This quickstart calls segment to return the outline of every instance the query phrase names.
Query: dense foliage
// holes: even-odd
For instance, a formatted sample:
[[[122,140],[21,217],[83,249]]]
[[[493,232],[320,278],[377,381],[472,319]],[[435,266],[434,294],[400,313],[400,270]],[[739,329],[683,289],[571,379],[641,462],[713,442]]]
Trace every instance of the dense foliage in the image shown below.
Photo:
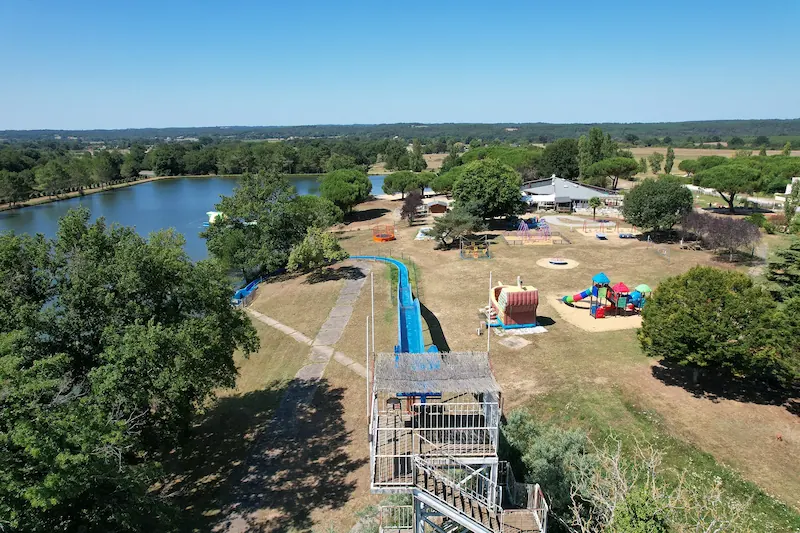
[[[171,531],[167,504],[148,489],[160,478],[159,459],[187,436],[193,413],[217,387],[233,387],[236,373],[232,352],[238,348],[248,352],[257,349],[257,336],[245,315],[230,306],[230,289],[223,271],[210,261],[193,264],[183,250],[183,237],[169,230],[142,239],[132,228],[106,226],[102,218],[90,224],[88,210],[70,211],[61,221],[56,239],[5,234],[0,237],[0,376],[0,529],[35,532],[68,531]]]
[[[418,190],[415,190],[410,192],[405,198],[400,213],[401,219],[407,220],[409,225],[412,225],[418,213],[418,209],[423,206],[422,192]]]
[[[626,195],[623,207],[623,215],[627,221],[642,228],[655,230],[670,229],[692,210],[693,198],[691,191],[685,187],[675,179],[666,176],[660,179],[647,179],[633,187]]]
[[[610,157],[599,161],[588,167],[585,172],[584,181],[591,184],[603,187],[609,187],[615,190],[620,179],[628,179],[639,170],[639,165],[635,159],[626,157]]]
[[[571,180],[577,180],[579,175],[578,154],[578,143],[575,139],[567,138],[559,139],[547,145],[544,150],[536,165],[538,178],[546,178],[554,175]]]
[[[697,177],[701,186],[715,189],[721,197],[728,205],[731,213],[735,213],[734,202],[737,194],[751,192],[756,189],[760,176],[757,170],[735,160],[733,162],[715,166],[709,169],[698,172]]]
[[[312,226],[326,228],[342,220],[342,211],[328,199],[312,196],[298,196],[287,180],[276,174],[247,175],[241,178],[232,196],[223,198],[215,208],[223,214],[223,219],[212,224],[204,233],[209,252],[221,261],[225,267],[238,270],[248,280],[253,279],[259,275],[269,273],[286,266],[292,248],[304,239],[308,228]]]
[[[314,270],[348,258],[349,254],[342,249],[336,236],[321,228],[312,226],[308,228],[307,233],[303,240],[292,249],[288,262],[288,269],[293,271],[300,270]]]
[[[433,227],[427,233],[436,239],[437,243],[437,248],[447,248],[454,244],[455,241],[472,233],[483,229],[483,223],[481,219],[473,215],[461,208],[456,207],[442,216],[435,218]]]
[[[392,194],[401,193],[403,198],[405,198],[405,194],[411,191],[422,191],[432,183],[436,177],[433,173],[426,172],[416,173],[409,171],[399,171],[387,175],[384,179],[382,189],[385,194]]]
[[[776,251],[770,261],[768,267],[766,276],[770,284],[770,290],[774,298],[779,301],[784,302],[794,298],[800,298],[800,239],[794,237],[791,243],[788,247]]]
[[[460,177],[453,186],[453,196],[458,205],[476,217],[483,218],[503,217],[518,214],[523,208],[520,189],[522,182],[519,174],[512,168],[494,159],[485,159],[471,162],[465,165]]]
[[[639,336],[643,350],[650,356],[696,370],[696,375],[705,370],[714,375],[726,374],[753,380],[762,380],[788,386],[800,378],[800,343],[797,336],[798,328],[797,315],[777,307],[771,297],[743,273],[706,267],[695,267],[686,273],[663,281],[644,307],[642,327]]]
[[[730,254],[743,247],[753,247],[761,238],[759,226],[750,220],[718,216],[700,212],[690,211],[683,218],[681,222],[683,230],[700,237],[705,245],[712,250],[727,250]]]
[[[365,201],[369,198],[372,187],[372,183],[363,171],[356,169],[341,169],[329,173],[322,177],[320,188],[320,193],[322,197],[329,200],[347,214],[354,206]]]

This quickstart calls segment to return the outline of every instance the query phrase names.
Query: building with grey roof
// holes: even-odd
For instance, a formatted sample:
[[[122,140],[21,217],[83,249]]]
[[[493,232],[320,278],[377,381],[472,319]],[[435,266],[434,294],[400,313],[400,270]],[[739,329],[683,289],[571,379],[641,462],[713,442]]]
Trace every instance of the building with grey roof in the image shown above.
[[[608,205],[622,205],[622,196],[611,190],[561,178],[554,175],[550,177],[524,183],[522,190],[525,201],[534,208],[544,210],[551,209],[561,211],[572,211],[579,209],[588,208],[588,202],[591,197],[598,197]]]

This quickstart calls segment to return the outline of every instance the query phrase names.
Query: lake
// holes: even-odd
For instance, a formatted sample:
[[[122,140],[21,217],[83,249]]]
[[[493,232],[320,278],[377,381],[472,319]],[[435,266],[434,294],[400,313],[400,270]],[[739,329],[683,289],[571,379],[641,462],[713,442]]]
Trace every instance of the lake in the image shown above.
[[[17,233],[42,234],[50,238],[55,235],[59,218],[72,208],[84,206],[90,210],[92,218],[105,217],[106,222],[135,227],[138,233],[144,236],[161,229],[174,228],[186,237],[186,252],[194,260],[207,258],[206,241],[198,236],[208,218],[205,212],[213,210],[221,195],[230,195],[239,178],[203,177],[199,178],[176,178],[153,181],[98,193],[24,208],[0,212],[0,232],[12,230]],[[288,178],[300,194],[319,194],[319,183],[315,177]],[[384,176],[370,176],[373,194],[381,194]]]

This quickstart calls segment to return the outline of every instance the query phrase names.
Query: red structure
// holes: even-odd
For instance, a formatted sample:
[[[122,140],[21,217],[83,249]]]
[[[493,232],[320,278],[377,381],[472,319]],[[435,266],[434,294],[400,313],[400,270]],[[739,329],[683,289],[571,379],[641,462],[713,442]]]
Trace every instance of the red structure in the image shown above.
[[[506,286],[501,284],[492,288],[491,299],[491,307],[501,326],[507,328],[512,327],[532,327],[536,325],[537,317],[536,312],[538,304],[538,290],[532,286]]]

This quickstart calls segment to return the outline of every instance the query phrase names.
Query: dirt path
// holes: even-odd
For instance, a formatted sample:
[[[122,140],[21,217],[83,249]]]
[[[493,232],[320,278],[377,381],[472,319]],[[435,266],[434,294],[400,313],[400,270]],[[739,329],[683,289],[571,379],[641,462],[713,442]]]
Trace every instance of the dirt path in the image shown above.
[[[231,533],[240,533],[256,531],[279,531],[308,528],[311,510],[319,506],[333,505],[350,490],[342,486],[341,475],[360,466],[338,451],[349,438],[342,433],[340,392],[330,390],[322,377],[332,357],[361,376],[366,376],[365,368],[343,354],[335,353],[333,346],[341,337],[349,321],[370,267],[365,263],[358,262],[354,265],[362,271],[362,277],[346,280],[336,303],[314,339],[255,310],[247,310],[252,316],[292,337],[299,343],[311,347],[305,363],[295,375],[262,438],[255,442],[249,458],[232,478],[230,490],[231,498],[212,531]],[[331,477],[329,484],[324,482],[325,477]]]

